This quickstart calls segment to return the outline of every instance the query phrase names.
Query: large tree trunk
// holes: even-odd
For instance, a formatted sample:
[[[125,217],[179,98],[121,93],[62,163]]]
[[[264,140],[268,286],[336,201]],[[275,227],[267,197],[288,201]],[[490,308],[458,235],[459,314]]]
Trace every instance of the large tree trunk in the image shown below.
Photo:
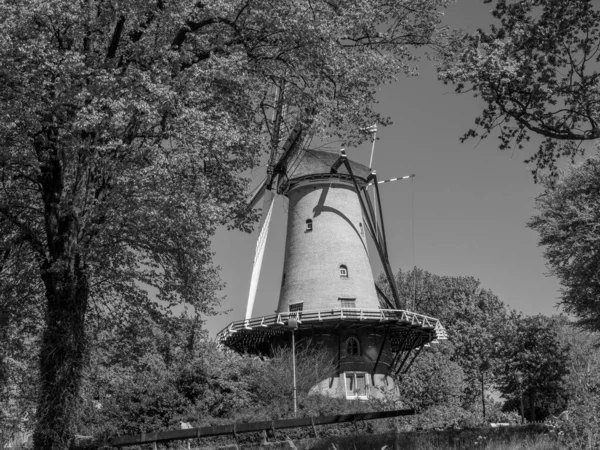
[[[483,419],[485,422],[486,417],[485,398],[485,394],[484,375],[484,371],[481,371],[481,393],[482,409],[482,413]]]
[[[536,392],[532,388],[530,395],[530,419],[533,423],[534,422],[536,421],[535,402],[535,396]]]
[[[40,363],[41,386],[37,412],[37,421],[34,436],[34,450],[66,450],[72,442],[83,370],[86,362],[88,349],[85,334],[85,316],[87,308],[89,291],[88,279],[79,257],[75,256],[71,261],[61,261],[41,274],[45,284],[47,301],[46,324],[42,340]]]
[[[80,252],[79,241],[82,235],[80,213],[82,209],[77,207],[77,199],[81,197],[81,187],[86,178],[80,175],[65,193],[65,181],[66,165],[70,162],[57,147],[58,129],[55,123],[56,116],[48,117],[48,124],[36,139],[34,146],[41,163],[39,180],[43,202],[47,253],[41,264],[40,273],[45,288],[46,302],[45,327],[40,348],[40,391],[36,415],[36,426],[34,434],[34,450],[67,450],[71,444],[74,436],[83,371],[87,361],[88,349],[85,332],[85,322],[89,293],[89,280],[86,266]],[[85,173],[84,168],[79,168],[78,173]]]

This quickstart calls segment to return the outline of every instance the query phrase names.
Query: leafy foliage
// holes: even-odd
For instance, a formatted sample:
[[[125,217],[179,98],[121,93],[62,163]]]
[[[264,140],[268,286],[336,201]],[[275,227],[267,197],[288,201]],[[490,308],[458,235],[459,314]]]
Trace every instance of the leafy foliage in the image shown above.
[[[0,305],[0,369],[0,447],[6,447],[18,445],[30,432],[35,410],[37,369],[36,358],[38,346],[36,330],[38,329],[35,322],[24,320],[14,321],[14,316],[6,305]]]
[[[566,312],[577,316],[579,325],[593,331],[600,330],[600,232],[597,227],[600,222],[600,154],[596,154],[578,165],[563,173],[555,185],[546,184],[544,192],[536,198],[536,208],[539,213],[530,219],[528,226],[538,232],[540,236],[539,244],[545,247],[544,254],[552,274],[558,278],[562,286],[561,303]]]
[[[172,319],[166,326],[149,320],[124,330],[118,327],[100,334],[92,351],[94,362],[86,374],[82,395],[78,426],[81,433],[97,436],[109,436],[178,428],[180,421],[195,421],[199,418],[213,419],[230,418],[240,410],[247,408],[254,400],[250,375],[256,371],[257,360],[220,351],[213,342],[205,340],[205,333],[197,329],[192,333],[194,320],[184,317]]]
[[[504,368],[500,377],[499,389],[507,400],[506,409],[518,409],[521,394],[529,402],[528,406],[525,410],[528,420],[542,420],[550,414],[558,413],[565,409],[567,397],[563,387],[563,378],[567,372],[568,350],[559,339],[559,327],[562,320],[558,318],[539,316],[522,317],[515,321],[515,327],[504,340],[503,354]],[[521,373],[522,381],[519,382],[517,373]]]
[[[263,410],[269,411],[272,419],[276,413],[280,418],[293,413],[293,389],[292,352],[291,348],[286,347],[275,349],[272,357],[259,367],[254,376],[254,383],[258,400]],[[296,344],[296,386],[299,403],[303,403],[310,396],[312,387],[321,381],[337,374],[337,366],[330,353],[323,349],[316,347],[309,340]]]
[[[400,400],[408,407],[413,408],[419,413],[427,411],[428,414],[433,407],[454,409],[461,408],[465,399],[465,392],[466,387],[463,370],[459,364],[451,360],[451,344],[433,347],[419,356],[407,374],[403,376],[398,384]]]
[[[452,349],[448,351],[449,359],[458,364],[464,373],[465,391],[465,403],[471,405],[481,392],[480,381],[481,371],[488,371],[491,376],[498,361],[498,341],[504,333],[504,329],[511,314],[503,303],[489,290],[482,288],[479,281],[472,277],[439,276],[418,268],[406,272],[399,270],[396,276],[396,282],[401,298],[407,309],[439,319],[447,330]],[[382,275],[379,280],[382,290],[386,290],[385,279]],[[448,344],[442,343],[442,347]]]
[[[598,346],[600,337],[597,332],[588,332],[574,327],[570,324],[563,324],[559,330],[559,336],[562,343],[569,348],[569,355],[567,365],[568,372],[564,379],[564,387],[569,398],[568,421],[563,421],[561,428],[565,429],[568,443],[572,448],[592,448],[600,444],[600,415],[598,410],[600,403],[600,350]]]
[[[9,258],[6,251],[0,261],[0,321],[0,448],[19,441],[19,436],[24,437],[30,432],[35,410],[37,378],[39,374],[36,356],[38,352],[43,310],[40,297],[35,295],[38,288],[28,265],[18,258]],[[14,277],[20,280],[17,286],[5,282],[5,274],[8,279]],[[26,297],[21,297],[24,293]]]
[[[82,392],[78,428],[79,433],[101,437],[178,428],[180,420],[199,426],[217,425],[224,422],[280,419],[293,416],[292,390],[292,357],[290,349],[275,349],[272,358],[261,358],[238,354],[220,347],[207,337],[196,318],[180,316],[167,321],[155,322],[147,319],[126,329],[116,326],[99,334],[92,350],[92,364],[86,374]],[[316,410],[339,407],[346,401],[319,400],[309,392],[313,385],[334,373],[336,368],[327,352],[300,342],[297,349],[296,366],[299,414],[316,414]]]
[[[486,103],[483,113],[475,119],[476,128],[466,133],[462,139],[480,136],[486,139],[494,129],[499,131],[500,148],[523,147],[533,133],[545,137],[538,150],[529,161],[536,164],[533,174],[536,179],[540,169],[548,168],[555,177],[557,158],[565,156],[572,158],[583,152],[581,141],[598,139],[600,135],[598,99],[600,94],[598,64],[600,60],[600,10],[593,0],[496,0],[491,13],[498,22],[489,31],[479,30],[471,35],[460,33],[445,53],[438,75],[442,81],[456,85],[456,92],[472,91]]]

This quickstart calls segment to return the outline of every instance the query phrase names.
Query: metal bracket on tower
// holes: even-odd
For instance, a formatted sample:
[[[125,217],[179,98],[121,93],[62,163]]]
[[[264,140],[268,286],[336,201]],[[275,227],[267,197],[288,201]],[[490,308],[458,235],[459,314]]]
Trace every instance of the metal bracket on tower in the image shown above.
[[[380,347],[377,358],[373,367],[371,375],[372,377],[373,385],[375,385],[375,383],[374,376],[381,357],[385,345],[387,341],[388,334],[391,327],[390,323],[386,329],[383,340]]]
[[[386,372],[386,376],[389,375],[393,368],[398,358],[402,353],[402,349],[403,347],[410,335],[410,331],[407,331],[406,334],[402,340],[398,347],[398,351],[394,357],[388,368],[388,371]]]
[[[347,156],[344,149],[340,149],[340,155],[333,165],[331,166],[330,173],[332,174],[336,174],[339,167],[343,164],[346,159],[347,161]]]
[[[410,349],[414,348],[414,345],[420,337],[420,336],[417,335],[414,339],[411,340],[411,346],[410,344],[409,349],[406,354],[406,355],[400,364],[395,374],[397,376],[401,371],[403,367],[410,355],[411,351]]]

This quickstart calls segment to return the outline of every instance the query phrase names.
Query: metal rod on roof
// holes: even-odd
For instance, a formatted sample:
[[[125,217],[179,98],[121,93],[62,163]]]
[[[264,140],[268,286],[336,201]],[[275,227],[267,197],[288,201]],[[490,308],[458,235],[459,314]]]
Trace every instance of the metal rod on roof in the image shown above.
[[[400,177],[398,177],[390,179],[379,181],[377,181],[378,184],[382,184],[390,182],[392,182],[400,180],[413,178],[417,175],[413,174],[409,174],[411,175]],[[369,185],[371,184],[373,183],[369,183]]]
[[[373,136],[371,154],[369,166],[370,170],[372,168],[372,164],[374,152],[376,137],[377,130],[377,126],[376,125],[372,125],[374,126],[369,127],[369,130],[373,130]]]
[[[340,150],[340,155],[333,165],[331,166],[330,171],[331,174],[336,174],[339,167],[343,164],[344,160],[347,156],[345,152],[345,148]]]

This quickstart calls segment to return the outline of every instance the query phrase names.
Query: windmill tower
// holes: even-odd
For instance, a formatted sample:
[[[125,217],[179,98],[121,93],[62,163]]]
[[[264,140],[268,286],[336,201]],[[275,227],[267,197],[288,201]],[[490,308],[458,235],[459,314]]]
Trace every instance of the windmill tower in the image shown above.
[[[338,365],[335,376],[323,380],[313,387],[313,391],[332,396],[350,399],[378,398],[394,392],[393,375],[405,373],[425,345],[446,338],[446,331],[437,319],[400,309],[400,301],[389,262],[381,206],[378,195],[375,209],[367,193],[369,183],[378,191],[376,174],[363,165],[348,160],[343,150],[338,154],[312,150],[296,151],[295,163],[290,165],[289,149],[296,145],[289,142],[293,134],[284,146],[284,151],[273,173],[277,178],[277,193],[288,197],[289,203],[285,255],[280,295],[274,315],[252,318],[248,312],[246,320],[233,322],[216,336],[221,343],[237,351],[254,354],[269,354],[274,347],[289,345],[292,332],[296,339],[326,349]],[[392,301],[375,285],[367,247],[367,235],[371,236],[389,282],[392,293]],[[268,197],[262,212],[269,218],[272,198]],[[256,255],[264,248],[264,237],[262,231]],[[266,181],[263,190],[275,184],[273,178]],[[268,221],[262,221],[263,232],[268,228]],[[292,322],[296,328],[293,332],[289,326]]]

